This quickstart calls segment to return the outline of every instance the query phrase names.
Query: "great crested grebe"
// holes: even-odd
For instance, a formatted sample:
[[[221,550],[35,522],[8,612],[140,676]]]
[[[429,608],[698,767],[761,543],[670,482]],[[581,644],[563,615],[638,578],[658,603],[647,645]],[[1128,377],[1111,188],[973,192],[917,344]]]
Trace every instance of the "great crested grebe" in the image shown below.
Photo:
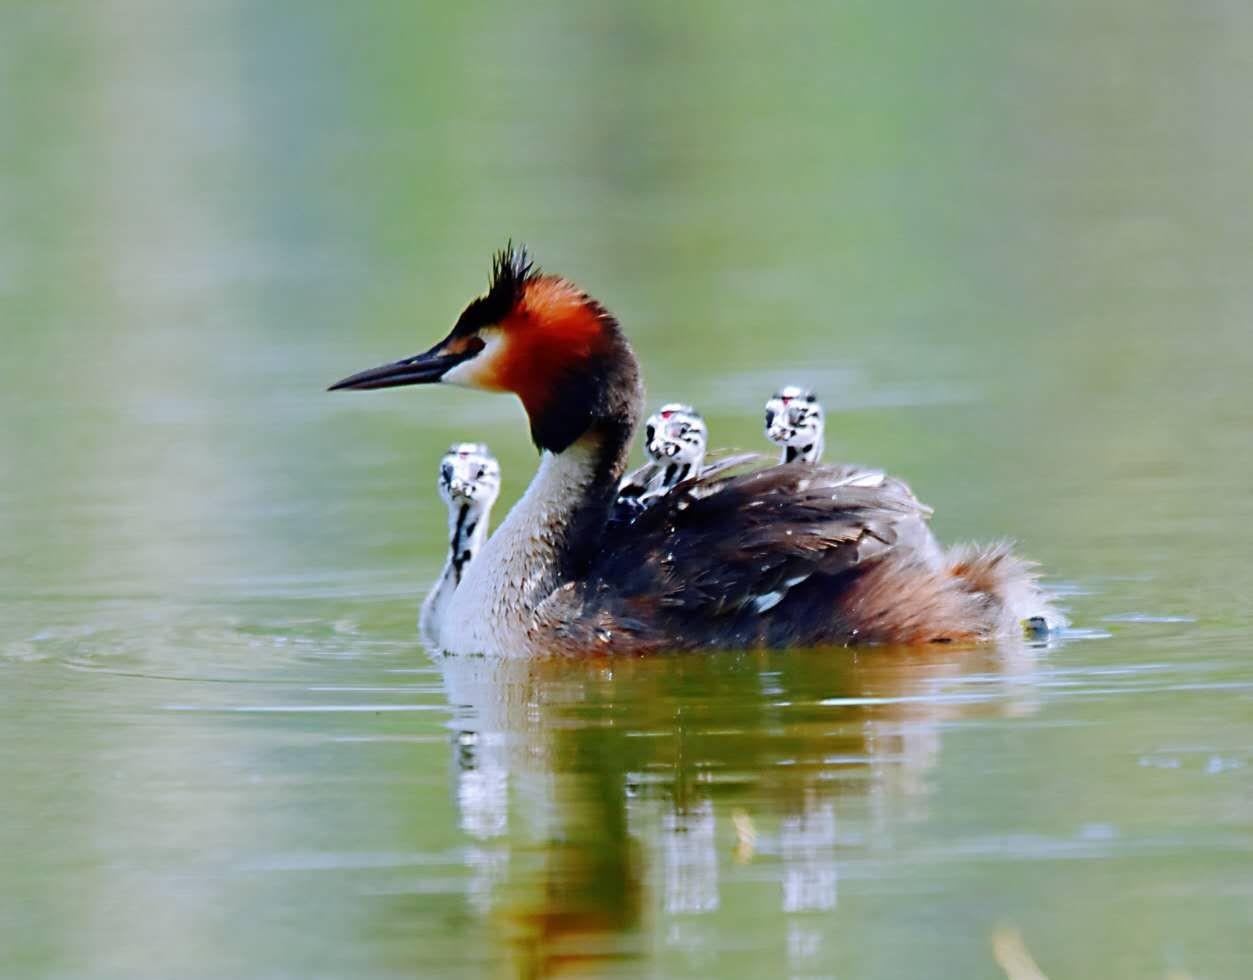
[[[767,401],[765,408],[765,433],[768,440],[782,448],[780,463],[801,462],[818,463],[824,451],[824,411],[812,390],[795,386],[784,386]]]
[[[424,642],[433,647],[440,647],[440,630],[449,605],[469,566],[486,541],[490,513],[500,491],[500,466],[485,444],[478,443],[461,443],[453,445],[441,459],[437,489],[448,507],[449,553],[442,570],[421,608],[419,627]]]
[[[1022,631],[1022,620],[1051,613],[1026,564],[1001,547],[971,552],[951,568],[935,560],[924,508],[902,482],[853,467],[790,463],[742,475],[703,477],[681,483],[626,526],[607,523],[644,400],[637,361],[614,316],[571,281],[539,272],[521,248],[497,254],[488,292],[468,305],[446,338],[421,354],[352,375],[330,388],[362,390],[440,382],[519,396],[542,460],[531,485],[470,565],[444,612],[439,645],[448,652],[523,655],[608,649],[616,651],[979,640]]]

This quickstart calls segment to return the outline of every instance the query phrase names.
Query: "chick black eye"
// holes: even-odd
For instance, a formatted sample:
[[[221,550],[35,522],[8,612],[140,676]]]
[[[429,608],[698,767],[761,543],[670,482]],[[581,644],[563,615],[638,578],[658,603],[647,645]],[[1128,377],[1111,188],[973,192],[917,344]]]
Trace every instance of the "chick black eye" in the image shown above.
[[[684,436],[688,434],[690,430],[690,426],[685,423],[680,425],[679,435]]]
[[[482,479],[485,475],[485,469],[482,467],[480,467],[477,472],[476,479]]]
[[[773,422],[775,417],[775,412],[769,408],[765,413],[765,423],[768,428]]]
[[[655,434],[655,427],[651,424],[646,426],[646,439],[650,442],[654,440]]]
[[[441,479],[446,482],[450,482],[452,478],[452,467],[448,464],[443,464],[441,467]]]

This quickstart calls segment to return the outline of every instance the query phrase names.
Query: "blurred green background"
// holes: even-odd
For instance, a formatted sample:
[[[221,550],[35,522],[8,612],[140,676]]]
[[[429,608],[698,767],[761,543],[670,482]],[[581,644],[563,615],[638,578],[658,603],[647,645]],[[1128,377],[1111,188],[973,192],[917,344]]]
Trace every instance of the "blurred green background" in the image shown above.
[[[1051,977],[1250,976],[1253,511],[1252,7],[1236,2],[815,3],[462,4],[114,0],[5,4],[0,10],[0,975],[19,977],[678,976],[1001,977],[990,938],[1008,922]],[[506,506],[522,489],[536,461],[515,402],[458,391],[325,395],[341,375],[428,347],[485,284],[490,254],[512,236],[610,306],[640,351],[652,403],[682,398],[705,411],[715,445],[760,448],[760,407],[778,383],[813,384],[829,407],[828,454],[890,468],[933,505],[942,539],[1015,537],[1067,598],[1077,631],[1041,649],[714,657],[627,663],[500,665],[431,661],[412,626],[446,540],[434,469],[450,441],[484,438],[502,459]]]

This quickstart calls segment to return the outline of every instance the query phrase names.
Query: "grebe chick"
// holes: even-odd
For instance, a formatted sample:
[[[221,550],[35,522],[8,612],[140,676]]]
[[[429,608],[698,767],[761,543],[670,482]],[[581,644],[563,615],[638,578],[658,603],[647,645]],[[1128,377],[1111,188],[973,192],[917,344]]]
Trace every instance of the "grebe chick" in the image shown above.
[[[663,406],[646,420],[644,446],[647,462],[622,477],[609,521],[610,528],[633,521],[646,509],[680,484],[698,477],[708,477],[765,461],[758,453],[721,454],[716,460],[706,461],[708,437],[707,427],[701,415],[688,404],[670,403]],[[713,490],[693,487],[691,491],[699,495]]]
[[[649,461],[644,468],[652,471],[651,478],[646,481],[649,490],[664,492],[684,480],[701,472],[707,450],[708,432],[704,419],[692,406],[678,403],[668,403],[647,419],[645,425],[645,450]]]
[[[438,643],[446,652],[503,655],[795,646],[980,640],[1021,631],[1021,621],[1049,611],[1026,565],[1007,552],[981,552],[963,567],[974,577],[965,579],[926,556],[917,533],[928,513],[900,481],[885,477],[874,486],[850,476],[850,467],[789,463],[742,475],[699,477],[673,488],[626,527],[607,523],[642,409],[643,394],[635,354],[611,313],[572,282],[536,270],[524,250],[507,249],[496,257],[488,292],[468,305],[448,335],[424,353],[352,375],[331,388],[360,390],[440,382],[519,396],[542,459],[531,485],[468,567],[445,610]]]
[[[486,541],[490,513],[500,491],[500,466],[486,445],[479,443],[461,443],[453,445],[441,459],[437,489],[448,507],[450,544],[448,555],[440,575],[422,605],[419,622],[421,637],[430,647],[439,648],[440,628],[453,594],[461,582],[467,569]]]
[[[628,523],[659,497],[684,480],[700,474],[707,447],[707,426],[698,412],[688,404],[667,403],[646,419],[644,445],[646,463],[622,477],[610,519],[611,524]]]
[[[804,387],[787,386],[778,390],[767,402],[765,408],[765,433],[768,440],[782,448],[780,463],[800,462],[818,463],[824,451],[824,409],[812,391]]]

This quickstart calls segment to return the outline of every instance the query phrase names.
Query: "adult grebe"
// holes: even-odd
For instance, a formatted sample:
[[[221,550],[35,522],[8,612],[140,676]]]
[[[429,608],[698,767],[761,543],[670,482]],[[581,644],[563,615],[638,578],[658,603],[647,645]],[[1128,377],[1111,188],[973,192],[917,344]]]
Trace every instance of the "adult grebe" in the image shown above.
[[[812,390],[795,386],[784,386],[767,401],[765,408],[765,433],[769,441],[782,448],[780,463],[801,462],[818,463],[824,450],[824,411]]]
[[[488,292],[468,305],[447,337],[422,354],[353,375],[331,386],[335,389],[370,389],[439,382],[519,395],[542,459],[531,485],[467,570],[445,613],[439,643],[447,652],[521,655],[610,649],[614,651],[977,640],[1020,631],[1023,619],[1048,612],[1027,565],[1005,551],[972,554],[965,579],[930,558],[924,508],[902,482],[887,477],[867,486],[856,468],[793,463],[738,476],[706,477],[680,484],[627,526],[606,527],[643,401],[637,360],[611,313],[570,281],[539,272],[522,249],[497,254]]]
[[[450,544],[448,555],[440,575],[422,605],[419,621],[420,635],[429,646],[440,648],[440,629],[453,595],[469,566],[486,541],[490,513],[500,491],[500,470],[498,462],[485,445],[478,443],[462,443],[453,445],[441,460],[437,489],[448,507]]]

